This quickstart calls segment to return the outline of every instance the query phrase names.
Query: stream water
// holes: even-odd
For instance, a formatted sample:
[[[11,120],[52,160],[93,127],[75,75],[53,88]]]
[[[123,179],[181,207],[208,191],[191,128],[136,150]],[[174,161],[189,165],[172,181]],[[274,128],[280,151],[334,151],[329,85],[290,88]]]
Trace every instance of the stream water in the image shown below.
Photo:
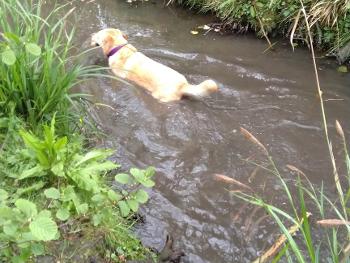
[[[220,86],[220,92],[202,101],[187,100],[165,104],[160,103],[140,88],[110,79],[99,79],[84,86],[84,91],[93,94],[96,101],[109,105],[114,108],[100,108],[99,118],[108,136],[106,145],[116,150],[115,159],[123,168],[155,166],[157,170],[156,185],[150,193],[151,199],[141,210],[146,222],[136,227],[136,232],[146,246],[162,248],[167,232],[175,238],[175,247],[182,249],[186,254],[182,262],[249,262],[275,241],[278,232],[264,212],[242,202],[231,196],[228,191],[236,188],[215,180],[215,174],[222,174],[247,184],[255,191],[260,193],[268,200],[283,201],[283,193],[276,178],[246,162],[246,158],[262,160],[258,148],[246,140],[239,132],[240,127],[244,127],[255,135],[265,144],[286,178],[296,179],[284,166],[289,163],[302,170],[311,180],[319,185],[322,180],[328,185],[333,185],[332,172],[326,149],[319,105],[311,60],[308,50],[300,48],[293,52],[288,44],[279,43],[274,51],[266,51],[267,43],[250,35],[223,35],[213,32],[191,35],[192,28],[215,21],[213,17],[200,15],[174,7],[164,7],[163,1],[147,1],[131,4],[118,0],[75,1],[77,18],[77,37],[82,44],[89,40],[90,34],[106,27],[119,28],[129,36],[129,42],[148,56],[183,73],[192,84],[208,78],[214,79]],[[334,131],[334,122],[337,118],[342,123],[344,130],[349,130],[350,98],[349,75],[338,73],[334,61],[320,58],[318,65],[332,137],[335,144],[339,143]]]

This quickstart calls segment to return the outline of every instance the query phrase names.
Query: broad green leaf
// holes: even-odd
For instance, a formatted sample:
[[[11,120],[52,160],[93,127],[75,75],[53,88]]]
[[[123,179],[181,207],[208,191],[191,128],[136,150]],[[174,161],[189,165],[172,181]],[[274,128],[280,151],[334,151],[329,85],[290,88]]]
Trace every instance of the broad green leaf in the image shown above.
[[[102,219],[102,215],[100,214],[94,214],[92,220],[93,220],[93,224],[95,227],[99,225],[101,223]]]
[[[104,159],[110,156],[113,152],[114,151],[112,151],[94,150],[89,152],[76,163],[76,167],[88,161],[93,160],[99,160]]]
[[[3,226],[3,231],[6,235],[13,236],[16,234],[18,227],[14,222],[12,222]]]
[[[39,243],[33,243],[31,246],[31,250],[34,255],[35,256],[39,256],[44,254],[45,253],[45,249],[43,244]]]
[[[145,170],[145,176],[149,178],[153,177],[155,174],[155,168],[151,166],[149,167]]]
[[[54,143],[54,139],[55,135],[54,134],[51,130],[49,126],[45,125],[44,128],[44,136],[47,149],[48,148],[52,148],[52,147]]]
[[[120,209],[121,215],[124,217],[128,216],[130,212],[130,208],[126,202],[124,201],[120,201],[119,200],[118,205]]]
[[[7,192],[5,190],[1,189],[0,190],[0,202],[5,201],[8,197],[9,196]]]
[[[148,188],[150,188],[154,186],[155,184],[153,180],[149,179],[139,182],[144,186]]]
[[[38,217],[47,217],[51,218],[51,211],[49,210],[45,210],[47,209],[40,211],[37,216]]]
[[[58,231],[57,225],[56,224],[51,218],[47,217],[37,217],[30,223],[29,227],[32,234],[38,241],[49,241],[55,239],[55,237]]]
[[[250,6],[250,14],[253,18],[257,15],[256,14],[255,10],[253,6]]]
[[[32,218],[37,215],[37,209],[35,204],[25,199],[19,199],[15,202],[15,206],[29,218]]]
[[[121,174],[117,174],[115,177],[115,181],[120,183],[123,184],[127,184],[131,182],[131,179],[129,175],[124,173],[119,173]]]
[[[56,152],[58,152],[66,146],[67,142],[67,137],[65,137],[67,136],[63,137],[57,140],[54,145],[54,150],[55,148]]]
[[[29,178],[38,177],[43,176],[43,172],[44,170],[41,165],[37,165],[32,168],[24,171],[23,171],[19,177],[18,180],[21,180]]]
[[[112,190],[110,190],[107,192],[108,198],[112,201],[118,201],[122,199],[122,195],[119,194]]]
[[[82,204],[80,204],[77,208],[77,210],[78,214],[86,214],[88,211],[88,204],[84,203]]]
[[[17,244],[22,243],[28,243],[26,244],[30,243],[27,241],[35,241],[36,239],[32,234],[31,232],[23,232],[25,233],[21,233],[21,239],[19,240],[17,240]]]
[[[17,246],[22,250],[20,251],[25,251],[25,253],[28,253],[28,251],[30,248],[30,244],[29,242],[25,242],[20,239],[21,240],[17,240]],[[20,257],[20,259],[23,261],[18,261],[16,262],[27,263],[30,255],[26,255],[22,253]]]
[[[47,189],[44,191],[44,195],[48,198],[53,199],[59,199],[60,197],[60,193],[58,189],[52,187],[52,188]]]
[[[98,194],[94,195],[91,199],[92,201],[98,203],[102,203],[105,199],[105,197],[101,194]]]
[[[132,174],[136,181],[143,185],[144,186],[149,188],[154,186],[156,184],[153,181],[146,176],[144,171],[141,170],[136,168],[132,168],[131,170],[130,168],[130,173]]]
[[[102,163],[96,162],[95,161],[85,166],[81,171],[81,172],[91,174],[98,172],[104,172],[112,170],[119,167],[117,166],[119,165],[112,163],[114,162],[108,161]]]
[[[51,170],[56,176],[63,177],[65,176],[64,169],[64,164],[63,162],[59,162],[57,163],[51,167]]]
[[[42,143],[40,141],[37,137],[28,132],[27,132],[24,130],[20,130],[19,132],[23,140],[28,148],[37,152],[38,151],[45,150],[46,146]]]
[[[72,200],[76,198],[76,194],[74,190],[73,186],[70,185],[68,186],[67,187],[63,189],[62,194],[62,201],[68,201]]]
[[[9,66],[11,66],[16,63],[16,58],[15,53],[10,49],[8,49],[3,52],[2,53],[2,62],[5,64]]]
[[[46,169],[50,168],[50,163],[48,158],[46,154],[42,151],[36,151],[36,157],[42,166]]]
[[[132,168],[130,169],[130,173],[134,178],[135,176],[135,179],[139,178],[143,178],[144,176],[143,172],[141,172],[143,171],[137,168]]]
[[[15,214],[14,210],[6,206],[1,206],[0,209],[0,225],[2,221],[2,220],[7,221],[9,219],[11,220]]]
[[[140,189],[136,192],[135,197],[135,198],[138,202],[143,204],[147,202],[149,198],[149,196],[147,192],[141,189]]]
[[[128,205],[133,212],[137,212],[139,207],[139,204],[136,200],[130,199],[126,201]]]
[[[56,216],[57,218],[62,221],[67,221],[65,220],[69,219],[70,215],[70,213],[68,209],[66,208],[61,208],[57,211]]]
[[[41,50],[40,46],[36,45],[38,44],[32,43],[28,43],[25,45],[26,51],[35,56],[40,56],[41,54]]]
[[[31,185],[25,188],[18,188],[16,192],[17,195],[20,196],[24,194],[29,193],[35,191],[37,191],[41,189],[45,186],[46,183],[42,181],[38,181],[38,182]]]

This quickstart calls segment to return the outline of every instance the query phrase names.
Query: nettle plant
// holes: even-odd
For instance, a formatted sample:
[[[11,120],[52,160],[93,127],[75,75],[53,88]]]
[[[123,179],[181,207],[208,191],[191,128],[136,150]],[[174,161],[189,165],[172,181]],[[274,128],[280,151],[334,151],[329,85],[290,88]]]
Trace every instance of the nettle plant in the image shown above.
[[[43,139],[23,129],[19,132],[27,148],[21,149],[16,149],[16,156],[9,160],[9,169],[5,172],[7,182],[12,181],[17,186],[15,192],[9,193],[4,190],[0,189],[0,247],[9,247],[13,254],[17,255],[25,242],[30,247],[38,242],[49,241],[57,237],[58,229],[56,222],[64,223],[69,220],[72,224],[82,218],[94,227],[100,226],[108,228],[111,218],[120,219],[138,211],[139,205],[147,202],[149,197],[147,192],[140,188],[143,186],[149,188],[155,184],[152,178],[156,170],[151,167],[145,170],[134,168],[130,170],[130,174],[116,174],[114,183],[121,186],[121,190],[114,190],[106,183],[106,179],[110,177],[110,173],[120,166],[107,159],[113,152],[96,148],[82,155],[82,142],[78,140],[68,141],[67,137],[58,137],[55,133],[55,118],[53,118],[50,125],[43,125]],[[11,250],[11,245],[14,241],[16,245],[16,250]],[[18,168],[14,163],[27,164]],[[40,208],[44,209],[40,212],[36,212]],[[39,254],[32,251],[31,255]],[[123,185],[130,185],[128,189]],[[24,198],[31,197],[31,201]],[[12,167],[16,171],[11,171]]]

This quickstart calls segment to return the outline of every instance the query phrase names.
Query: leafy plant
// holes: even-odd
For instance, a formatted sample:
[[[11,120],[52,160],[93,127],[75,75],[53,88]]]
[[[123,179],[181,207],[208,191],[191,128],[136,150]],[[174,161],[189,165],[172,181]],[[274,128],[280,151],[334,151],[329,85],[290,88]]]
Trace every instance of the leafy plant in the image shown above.
[[[76,138],[72,143],[65,137],[57,137],[54,117],[49,125],[43,125],[41,136],[37,136],[31,132],[21,129],[19,133],[26,147],[22,148],[18,146],[0,162],[6,172],[0,174],[9,189],[0,191],[0,200],[7,200],[15,203],[19,200],[36,211],[38,206],[46,211],[47,219],[35,218],[37,212],[32,213],[33,222],[27,226],[36,236],[38,241],[49,241],[49,237],[44,237],[45,233],[40,233],[36,226],[48,224],[48,218],[53,222],[73,222],[78,221],[82,218],[88,219],[89,225],[96,229],[103,229],[102,233],[113,246],[118,246],[122,243],[131,242],[132,238],[125,227],[129,215],[138,211],[140,205],[148,201],[148,193],[141,188],[141,186],[149,188],[154,186],[153,178],[155,171],[153,167],[143,170],[134,168],[130,169],[130,174],[116,174],[114,182],[121,187],[117,191],[108,186],[105,180],[110,173],[120,166],[106,159],[111,155],[112,151],[96,149],[84,153],[82,141]],[[125,251],[126,255],[134,253],[133,246]],[[35,196],[35,204],[25,198]],[[135,240],[131,243],[137,247],[139,243]],[[6,223],[13,227],[15,223],[10,221]],[[122,240],[119,236],[121,232],[125,235]],[[23,233],[24,229],[19,229],[19,234]],[[14,183],[16,185],[15,189],[10,186]]]
[[[122,184],[131,186],[134,188],[139,186],[137,185],[142,185],[149,188],[155,185],[154,181],[151,178],[155,175],[155,170],[153,167],[149,167],[148,169],[142,170],[135,168],[130,169],[130,175],[124,173],[115,175],[115,181]],[[125,190],[122,191],[123,196],[118,203],[120,209],[123,216],[127,216],[131,212],[137,212],[140,204],[143,204],[147,202],[149,197],[147,192],[142,189],[137,190],[130,193],[125,192]]]
[[[155,171],[151,168],[144,170],[132,169],[132,174],[136,174],[135,183],[126,187],[114,179],[115,189],[110,186],[113,177],[112,172],[120,166],[107,159],[114,153],[109,150],[90,148],[82,134],[76,134],[71,131],[82,132],[88,130],[85,114],[81,117],[80,109],[85,107],[83,95],[70,93],[71,89],[88,78],[102,75],[95,66],[84,66],[79,63],[79,55],[74,56],[73,44],[74,30],[67,25],[67,18],[74,10],[66,11],[68,5],[56,5],[48,15],[43,16],[42,7],[48,1],[14,0],[0,1],[0,172],[0,262],[35,262],[35,257],[47,253],[59,253],[58,257],[65,262],[70,262],[72,255],[65,257],[64,251],[52,251],[52,241],[58,239],[57,243],[69,242],[71,235],[78,239],[84,233],[86,239],[102,240],[102,256],[114,256],[116,260],[122,259],[139,259],[150,253],[130,232],[130,228],[135,222],[131,215],[138,210],[139,205],[148,201],[148,194],[141,187],[150,187],[155,184],[151,179]],[[93,253],[98,253],[97,246]],[[124,209],[124,202],[128,210]]]
[[[38,211],[36,204],[26,199],[17,199],[14,203],[6,191],[0,188],[0,244],[1,248],[0,255],[6,256],[16,262],[26,262],[32,254],[37,256],[44,254],[44,242],[50,241],[58,238],[59,234],[57,225],[51,216],[51,212],[48,210],[44,210]]]
[[[67,29],[66,20],[72,10],[64,15],[59,14],[65,6],[58,6],[47,16],[43,18],[42,11],[43,1],[31,1],[5,0],[0,2],[0,26],[1,30],[0,43],[0,95],[0,109],[2,113],[8,114],[14,109],[16,114],[28,121],[32,128],[36,127],[39,122],[48,120],[57,111],[60,122],[68,129],[68,121],[72,115],[69,110],[71,104],[82,96],[78,94],[70,94],[69,91],[80,82],[97,73],[98,69],[93,66],[81,66],[76,59],[80,56],[72,56],[74,30]],[[59,20],[54,19],[60,16]]]

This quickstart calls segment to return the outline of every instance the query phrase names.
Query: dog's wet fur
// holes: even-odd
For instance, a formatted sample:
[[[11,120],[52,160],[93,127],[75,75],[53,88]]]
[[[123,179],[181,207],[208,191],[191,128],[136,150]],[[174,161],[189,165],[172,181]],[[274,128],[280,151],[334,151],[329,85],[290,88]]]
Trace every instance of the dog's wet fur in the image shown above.
[[[189,84],[184,76],[178,72],[168,67],[149,58],[140,52],[132,45],[128,43],[127,36],[117,29],[109,28],[100,31],[92,35],[91,41],[91,45],[101,47],[105,55],[108,56],[108,63],[113,73],[120,78],[128,80],[150,92],[153,97],[162,102],[167,102],[180,100],[184,97],[199,98],[207,96],[214,92],[218,91],[218,85],[212,80],[208,79],[197,85],[193,85]],[[109,56],[110,52],[117,47],[122,47],[114,54]]]

